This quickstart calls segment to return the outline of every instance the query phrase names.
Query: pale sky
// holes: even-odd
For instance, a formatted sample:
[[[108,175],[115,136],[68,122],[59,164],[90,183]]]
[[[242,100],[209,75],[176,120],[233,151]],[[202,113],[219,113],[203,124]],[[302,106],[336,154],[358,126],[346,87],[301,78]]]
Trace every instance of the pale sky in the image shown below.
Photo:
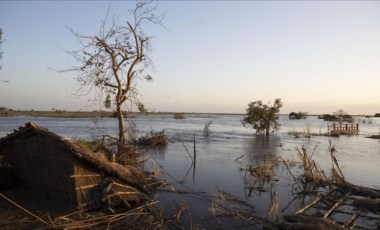
[[[164,1],[159,3],[159,12],[165,12],[164,24],[167,29],[155,26],[147,26],[145,31],[154,35],[152,59],[156,69],[151,83],[140,81],[138,85],[143,101],[149,110],[159,111],[244,113],[248,103],[255,100],[272,101],[276,98],[281,98],[284,105],[281,112],[306,111],[312,114],[329,113],[342,109],[352,114],[372,114],[380,112],[380,1],[187,1]],[[50,110],[54,108],[65,110],[89,110],[100,109],[99,105],[91,105],[92,96],[77,98],[70,93],[76,88],[75,73],[65,74],[57,73],[48,68],[69,68],[73,61],[61,49],[74,50],[80,46],[67,27],[86,35],[96,35],[109,5],[111,15],[117,16],[122,24],[128,17],[128,10],[133,8],[135,2],[107,1],[51,1],[0,1],[0,26],[4,35],[2,67],[0,74],[0,82],[8,79],[11,83],[0,83],[0,106],[16,109]]]

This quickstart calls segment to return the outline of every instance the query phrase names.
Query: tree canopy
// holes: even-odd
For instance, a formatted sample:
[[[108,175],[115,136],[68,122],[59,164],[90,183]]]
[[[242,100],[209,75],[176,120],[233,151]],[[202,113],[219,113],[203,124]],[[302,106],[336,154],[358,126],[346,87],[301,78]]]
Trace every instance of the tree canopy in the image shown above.
[[[272,106],[269,101],[268,104],[263,104],[261,100],[255,101],[249,103],[247,109],[246,108],[247,115],[243,118],[242,123],[244,126],[251,125],[256,131],[256,133],[264,133],[268,136],[270,132],[274,132],[279,129],[280,125],[277,121],[278,117],[277,115],[279,112],[282,105],[281,99],[276,98]]]

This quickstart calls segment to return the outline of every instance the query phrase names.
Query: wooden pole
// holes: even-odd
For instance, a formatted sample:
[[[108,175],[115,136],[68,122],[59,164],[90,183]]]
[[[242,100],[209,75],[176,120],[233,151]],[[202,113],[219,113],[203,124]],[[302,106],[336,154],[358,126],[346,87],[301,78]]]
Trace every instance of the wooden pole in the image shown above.
[[[195,176],[196,160],[196,147],[195,132],[193,135],[194,151],[193,158],[194,156],[193,164],[194,162],[193,167],[193,183],[195,180]]]
[[[196,162],[196,146],[195,133],[193,135],[194,151],[194,162]]]

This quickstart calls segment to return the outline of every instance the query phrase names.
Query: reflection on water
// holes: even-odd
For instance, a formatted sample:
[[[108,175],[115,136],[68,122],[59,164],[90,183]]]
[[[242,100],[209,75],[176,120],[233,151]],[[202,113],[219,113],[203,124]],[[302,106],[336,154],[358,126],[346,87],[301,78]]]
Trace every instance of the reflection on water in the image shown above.
[[[245,139],[244,147],[244,151],[248,154],[249,158],[247,159],[251,160],[255,159],[258,160],[268,158],[270,159],[276,157],[278,153],[282,146],[280,136],[270,136],[268,137],[264,135],[257,135],[250,138]],[[254,162],[249,162],[252,163]]]

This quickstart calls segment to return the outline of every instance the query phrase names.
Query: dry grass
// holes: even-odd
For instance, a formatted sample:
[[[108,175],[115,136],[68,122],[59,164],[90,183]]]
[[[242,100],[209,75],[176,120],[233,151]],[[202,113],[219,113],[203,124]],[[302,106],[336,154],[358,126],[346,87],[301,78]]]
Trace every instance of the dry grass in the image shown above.
[[[159,132],[154,132],[152,131],[144,137],[140,137],[138,140],[138,144],[141,145],[152,146],[163,145],[167,145],[168,143],[168,137],[164,130],[163,130]]]
[[[27,216],[22,212],[17,210],[14,210],[8,207],[4,207],[0,206],[0,229],[5,229],[3,230],[10,229],[36,229],[40,228],[45,225],[38,221]]]
[[[209,210],[214,218],[234,217],[235,218],[239,219],[243,219],[252,214],[252,210],[248,211],[245,207],[244,209],[240,204],[242,203],[235,202],[239,200],[235,197],[220,190],[218,192],[212,195],[212,199],[211,204]]]
[[[203,130],[203,134],[206,138],[207,137],[210,135],[210,126],[213,122],[214,121],[210,121],[206,123]]]
[[[152,201],[145,204],[127,211],[119,213],[112,214],[98,213],[89,213],[79,212],[66,215],[55,218],[49,225],[60,229],[111,229],[109,228],[118,229],[158,229],[162,228],[163,224],[163,218],[160,209],[158,201]]]
[[[277,193],[274,191],[274,187],[272,182],[271,186],[270,197],[270,203],[266,216],[266,220],[267,220],[272,216],[275,222],[278,222],[279,220],[278,210],[279,206],[278,197]]]
[[[212,214],[213,220],[219,222],[218,227],[222,229],[275,229],[275,224],[267,219],[257,216],[254,211],[254,207],[244,201],[240,200],[234,196],[219,190],[218,192],[212,195],[212,199],[211,204],[209,210]],[[234,224],[223,228],[223,223],[228,223],[229,221]]]
[[[345,184],[346,182],[343,174],[337,160],[336,155],[335,157],[336,151],[335,146],[332,145],[331,141],[329,141],[329,149],[330,155],[332,162],[331,173],[331,177],[330,182],[334,183],[335,184]]]
[[[260,165],[256,167],[249,166],[249,171],[251,176],[253,176],[259,180],[264,181],[271,181],[274,175],[274,167],[276,167],[272,164],[263,164],[265,165]]]
[[[303,176],[304,182],[312,182],[318,184],[327,184],[325,183],[329,181],[328,180],[325,174],[315,162],[312,158],[316,149],[315,147],[310,157],[307,153],[307,149],[303,146],[302,146],[301,150],[297,148],[297,154],[300,159],[301,160],[304,171],[304,175]]]
[[[245,169],[241,168],[242,171],[245,171],[244,182],[246,184],[246,188],[250,190],[249,196],[252,191],[253,190],[264,191],[265,186],[271,184],[269,183],[273,180],[275,173],[275,171],[274,171],[277,161],[266,161],[257,166],[247,165]],[[247,178],[247,173],[249,173],[248,177]]]
[[[158,201],[150,201],[142,205],[123,212],[113,213],[95,212],[77,211],[61,216],[41,215],[40,218],[44,219],[44,223],[36,219],[26,215],[22,212],[18,210],[0,208],[0,228],[3,229],[80,229],[164,229],[164,221],[161,208]]]
[[[302,137],[307,138],[311,138],[313,136],[331,136],[331,134],[327,132],[326,133],[318,132],[320,133],[312,132],[310,128],[311,127],[307,127],[302,131],[290,131],[289,130],[288,135],[291,135],[297,138],[301,138]]]

